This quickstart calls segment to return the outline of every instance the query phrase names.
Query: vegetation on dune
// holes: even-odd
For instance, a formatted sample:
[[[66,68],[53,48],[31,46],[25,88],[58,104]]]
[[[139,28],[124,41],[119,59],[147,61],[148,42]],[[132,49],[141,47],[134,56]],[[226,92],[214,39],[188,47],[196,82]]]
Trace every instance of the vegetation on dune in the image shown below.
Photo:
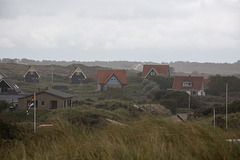
[[[196,96],[192,96],[190,101],[191,109],[188,109],[189,101],[189,95],[184,92],[165,90],[171,87],[173,77],[154,76],[143,80],[140,73],[128,71],[128,81],[127,90],[122,90],[118,88],[110,88],[105,92],[96,92],[97,87],[96,80],[92,79],[87,79],[85,84],[80,85],[74,84],[69,84],[68,76],[76,65],[74,64],[66,67],[60,66],[54,66],[54,84],[51,83],[51,69],[52,65],[46,66],[35,66],[41,75],[40,83],[36,84],[24,82],[22,80],[22,72],[25,71],[26,65],[10,64],[1,64],[0,70],[10,74],[10,77],[14,79],[22,90],[28,93],[36,92],[52,88],[53,85],[65,85],[70,89],[63,91],[74,95],[73,106],[62,110],[37,111],[37,127],[41,124],[52,124],[55,126],[50,128],[38,128],[36,134],[33,134],[33,111],[31,110],[29,116],[22,110],[9,110],[9,104],[5,102],[0,101],[0,159],[73,159],[188,159],[237,159],[240,157],[239,146],[225,141],[229,138],[239,138],[240,115],[239,86],[239,79],[235,77],[212,76],[208,92],[213,96],[200,97]],[[168,121],[160,114],[154,114],[153,105],[168,108],[173,114],[181,112],[187,113],[194,112],[193,116],[184,123],[172,122]],[[229,83],[229,129],[227,132],[223,129],[225,124],[225,98],[223,97],[225,90],[225,83]],[[216,121],[217,127],[214,132],[212,121],[212,107],[216,108],[216,112],[217,116]],[[99,67],[87,67],[81,66],[83,71],[87,70],[94,74]],[[11,69],[15,73],[10,73]]]
[[[129,122],[124,126],[108,124],[103,128],[90,129],[83,126],[79,127],[60,118],[53,120],[54,128],[39,128],[37,134],[29,133],[23,133],[21,140],[16,139],[1,141],[0,150],[0,159],[68,159],[151,159],[235,159],[240,156],[239,150],[239,146],[226,142],[225,140],[229,135],[220,130],[213,131],[211,128],[195,125],[188,123],[175,123],[166,121],[160,118],[150,118],[142,118],[137,121],[133,121]]]

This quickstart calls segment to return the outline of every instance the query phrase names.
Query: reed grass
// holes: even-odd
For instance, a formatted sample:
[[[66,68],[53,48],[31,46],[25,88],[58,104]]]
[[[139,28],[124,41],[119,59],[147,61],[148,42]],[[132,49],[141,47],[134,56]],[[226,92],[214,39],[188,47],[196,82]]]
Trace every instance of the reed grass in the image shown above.
[[[187,160],[198,159],[237,159],[240,157],[239,146],[234,144],[229,143],[224,139],[235,136],[218,129],[214,132],[211,127],[203,127],[200,125],[178,122],[180,123],[166,121],[160,118],[152,118],[147,117],[136,121],[131,121],[124,126],[109,124],[104,127],[91,129],[83,126],[77,127],[60,118],[55,119],[53,128],[39,128],[37,134],[29,133],[24,133],[21,140],[12,140],[1,145],[0,150],[0,159],[7,159],[16,160],[20,159],[24,160],[35,159],[39,160],[43,159],[46,160],[71,159],[75,160],[84,159],[107,159],[111,160],[128,159],[132,160],[145,159],[189,159]]]

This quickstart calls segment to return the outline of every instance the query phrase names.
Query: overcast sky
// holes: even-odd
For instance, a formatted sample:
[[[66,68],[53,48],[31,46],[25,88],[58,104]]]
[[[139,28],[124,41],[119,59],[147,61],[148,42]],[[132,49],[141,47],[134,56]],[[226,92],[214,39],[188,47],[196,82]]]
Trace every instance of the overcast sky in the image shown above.
[[[103,61],[116,60],[145,61],[163,62],[178,61],[215,62],[235,62],[240,59],[240,0],[0,0],[0,58],[26,58],[40,60],[64,60],[68,61],[73,60],[82,61],[105,60]]]

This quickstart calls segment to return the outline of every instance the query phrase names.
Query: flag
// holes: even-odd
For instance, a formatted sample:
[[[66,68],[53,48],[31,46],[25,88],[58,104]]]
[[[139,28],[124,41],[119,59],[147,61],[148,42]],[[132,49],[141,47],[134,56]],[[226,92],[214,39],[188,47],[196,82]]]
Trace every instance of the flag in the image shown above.
[[[30,102],[28,108],[27,106],[27,110],[26,113],[27,111],[27,115],[29,115],[29,111],[32,106],[34,106],[34,96],[33,96]]]

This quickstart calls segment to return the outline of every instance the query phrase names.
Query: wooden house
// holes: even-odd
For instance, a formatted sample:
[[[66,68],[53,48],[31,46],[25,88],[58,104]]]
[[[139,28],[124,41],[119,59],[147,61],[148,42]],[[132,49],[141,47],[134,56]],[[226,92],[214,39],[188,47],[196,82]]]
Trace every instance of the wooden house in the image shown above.
[[[127,81],[126,70],[98,70],[97,78],[98,88],[97,90],[99,91],[103,91],[108,90],[106,89],[110,87],[113,88],[117,88],[126,89]]]
[[[207,84],[204,84],[208,82],[208,80],[204,80],[204,77],[186,76],[176,76],[175,75],[173,84],[172,86],[172,90],[182,91],[186,91],[188,94],[193,95],[205,96],[206,94],[206,92],[205,92]]]
[[[36,94],[36,105],[37,109],[45,110],[54,109],[61,109],[69,107],[73,106],[72,105],[72,101],[73,95],[57,90],[51,89],[53,90],[47,90],[37,93]],[[30,102],[33,95],[29,95],[18,99],[18,108],[21,109],[26,109],[28,106]]]
[[[74,71],[73,71],[69,77],[70,79],[70,83],[75,84],[83,84],[84,83],[86,78],[87,78],[83,72],[79,67],[76,67]]]
[[[166,76],[170,76],[170,72],[169,65],[144,65],[143,68],[142,74],[142,78],[147,78],[149,76],[161,75]]]
[[[0,73],[0,100],[3,100],[13,104],[15,106],[17,106],[18,101],[18,97],[19,98],[26,95],[18,86],[18,85],[13,82],[9,77],[2,73]]]
[[[40,76],[33,66],[29,66],[29,68],[25,73],[23,76],[24,77],[24,81],[26,82],[35,83],[39,83],[39,80]]]

